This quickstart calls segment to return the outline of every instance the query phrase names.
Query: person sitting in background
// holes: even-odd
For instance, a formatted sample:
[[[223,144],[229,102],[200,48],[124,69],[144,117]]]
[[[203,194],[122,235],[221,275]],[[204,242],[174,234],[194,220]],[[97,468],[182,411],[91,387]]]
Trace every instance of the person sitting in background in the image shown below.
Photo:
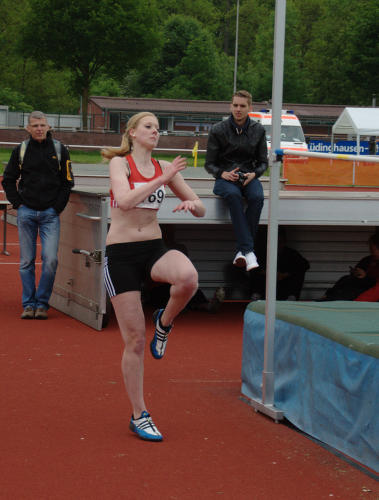
[[[341,277],[332,288],[326,290],[325,294],[318,301],[347,300],[368,300],[363,297],[370,297],[370,294],[363,294],[371,289],[376,287],[379,280],[379,233],[374,233],[369,239],[370,255],[361,259],[355,267],[350,269],[350,274]]]
[[[213,193],[224,199],[228,207],[236,240],[236,248],[237,252],[233,260],[233,265],[249,271],[259,266],[254,252],[255,238],[264,202],[263,188],[259,178],[268,167],[266,135],[263,126],[249,117],[249,113],[252,109],[252,95],[243,89],[233,94],[230,107],[231,113],[229,118],[212,126],[208,138],[205,168],[215,179]],[[244,206],[246,201],[246,211]]]
[[[300,295],[304,281],[306,271],[310,268],[309,262],[296,250],[287,246],[285,229],[280,226],[278,234],[278,249],[277,272],[277,292],[276,296],[277,300],[299,300]],[[251,271],[252,291],[252,300],[258,300],[265,296],[266,286],[266,256],[265,247],[260,250],[259,258],[262,268]]]
[[[379,279],[374,286],[363,292],[355,299],[354,298],[355,301],[366,302],[379,302]]]

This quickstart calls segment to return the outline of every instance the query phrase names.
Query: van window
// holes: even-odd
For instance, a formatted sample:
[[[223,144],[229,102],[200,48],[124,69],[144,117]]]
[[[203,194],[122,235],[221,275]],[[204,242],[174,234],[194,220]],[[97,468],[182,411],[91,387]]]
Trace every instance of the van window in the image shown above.
[[[305,142],[305,138],[301,127],[295,126],[281,125],[281,141],[286,142]],[[266,137],[267,141],[271,141],[271,125],[262,125],[265,129],[266,133]]]

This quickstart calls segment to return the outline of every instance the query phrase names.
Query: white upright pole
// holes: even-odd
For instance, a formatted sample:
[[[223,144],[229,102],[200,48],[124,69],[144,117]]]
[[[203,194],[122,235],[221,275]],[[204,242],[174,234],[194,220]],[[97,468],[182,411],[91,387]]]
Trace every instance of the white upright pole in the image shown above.
[[[272,92],[272,138],[270,155],[269,159],[270,173],[269,217],[268,230],[266,296],[264,354],[264,364],[262,378],[262,402],[252,400],[251,404],[257,409],[277,421],[283,418],[283,412],[274,407],[274,351],[275,329],[276,301],[277,259],[278,233],[278,214],[280,174],[281,162],[275,160],[275,150],[280,148],[281,121],[284,56],[285,26],[286,0],[276,0],[275,15],[275,25]]]

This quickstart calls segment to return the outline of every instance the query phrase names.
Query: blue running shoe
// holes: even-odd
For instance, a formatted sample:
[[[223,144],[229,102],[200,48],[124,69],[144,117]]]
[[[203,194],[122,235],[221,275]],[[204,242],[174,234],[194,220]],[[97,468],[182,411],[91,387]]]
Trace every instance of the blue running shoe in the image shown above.
[[[172,327],[172,325],[165,327],[161,325],[160,319],[163,313],[164,309],[159,309],[154,312],[153,317],[153,321],[155,325],[155,333],[153,339],[150,344],[150,348],[152,355],[155,359],[161,359],[164,355],[166,348],[168,337]]]
[[[137,434],[139,438],[144,440],[155,441],[162,441],[163,437],[155,425],[150,415],[147,411],[143,411],[139,419],[134,419],[132,415],[129,427],[131,431]]]

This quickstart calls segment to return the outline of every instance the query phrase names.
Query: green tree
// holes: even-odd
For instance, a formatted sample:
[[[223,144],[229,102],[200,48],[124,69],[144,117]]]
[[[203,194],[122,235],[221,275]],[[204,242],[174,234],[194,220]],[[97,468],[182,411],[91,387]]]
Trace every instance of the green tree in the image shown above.
[[[244,2],[241,0],[240,4],[239,19],[238,54],[239,66],[244,67],[253,60],[256,49],[259,49],[256,38],[260,29],[263,31],[268,28],[273,32],[273,22],[274,2],[268,2],[260,0],[250,0]],[[233,2],[233,9],[230,14],[231,18],[231,35],[230,33],[231,46],[230,55],[234,55],[235,42],[236,14],[236,2]]]
[[[79,96],[83,97],[83,113],[90,93],[100,95],[216,99],[229,100],[233,85],[236,11],[237,0],[160,0],[158,9],[155,0],[142,0],[134,3],[130,0],[17,0],[0,0],[0,102],[15,110],[41,109],[46,112],[75,113],[79,108]],[[287,0],[283,101],[368,105],[378,88],[378,0]],[[271,99],[275,0],[240,0],[237,86],[249,90],[256,101]]]
[[[174,76],[165,92],[167,96],[174,98],[201,99],[213,99],[218,100],[229,99],[232,88],[232,65],[225,56],[220,55],[217,51],[211,35],[206,30],[202,29],[197,37],[196,37],[189,43],[184,55],[180,62],[174,69]]]
[[[313,36],[309,49],[305,57],[308,70],[312,75],[312,87],[311,102],[324,103],[370,105],[372,94],[377,92],[378,86],[379,48],[378,44],[379,18],[379,4],[377,0],[363,0],[359,2],[352,2],[348,0],[329,0],[322,4],[322,10],[321,15],[314,27]]]
[[[136,2],[128,0],[50,0],[30,0],[31,10],[22,31],[22,51],[38,62],[51,61],[55,68],[68,68],[72,75],[71,90],[82,96],[83,123],[87,124],[87,107],[91,83],[100,75],[105,73],[121,78],[130,68],[143,64],[144,60],[154,52],[154,47],[160,43],[154,28],[157,17],[157,10],[155,0],[140,0]]]
[[[134,91],[145,97],[153,97],[184,99],[228,99],[232,88],[232,60],[218,51],[212,35],[203,27],[201,23],[192,17],[181,15],[173,15],[164,24],[162,37],[164,41],[160,57],[153,59],[147,67],[132,78],[128,80],[128,92]]]
[[[109,77],[105,75],[99,75],[91,84],[90,90],[92,95],[101,96],[121,96],[123,92],[122,87],[118,81],[114,78]]]
[[[79,107],[79,94],[72,91],[70,85],[71,79],[71,75],[70,71],[63,69],[58,70],[48,61],[42,65],[31,59],[24,57],[22,66],[19,70],[20,77],[23,82],[22,91],[25,98],[26,102],[31,104],[34,109],[42,110],[47,113],[78,113]]]
[[[0,102],[9,107],[9,111],[19,111],[17,110],[26,111],[31,111],[34,109],[30,105],[24,102],[24,96],[18,92],[11,89],[7,87],[0,87]]]
[[[286,63],[285,88],[285,97],[287,101],[294,102],[310,102],[313,90],[312,80],[313,76],[312,68],[309,68],[306,63],[306,59],[310,49],[311,44],[317,32],[317,23],[322,13],[322,2],[319,0],[309,0],[305,2],[302,0],[289,0],[289,9],[287,13],[287,38],[290,30],[292,42],[288,51]]]
[[[244,4],[242,10],[244,21],[241,40],[242,53],[239,59],[238,80],[239,86],[251,91],[255,100],[270,101],[272,89],[273,53],[274,46],[275,4],[271,1],[256,0],[248,4]],[[301,0],[288,0],[286,6],[286,23],[284,55],[283,100],[287,102],[309,102],[312,74],[305,65],[304,60],[308,50],[312,35],[313,26],[318,18],[320,9],[316,7],[320,0],[309,0],[306,6]],[[246,33],[250,24],[250,43]]]
[[[23,13],[27,6],[27,0],[20,0],[19,4],[8,0],[3,0],[0,4],[0,83],[1,87],[0,94],[0,103],[9,106],[11,110],[18,110],[26,105],[22,79],[20,76],[20,67],[22,72],[23,64],[22,59],[18,54],[16,49],[19,29],[19,20],[23,18]],[[15,75],[19,77],[15,81]],[[15,85],[16,81],[19,84]]]
[[[160,4],[161,18],[164,23],[170,16],[181,15],[199,21],[203,27],[207,27],[210,32],[216,32],[219,26],[220,21],[219,19],[220,13],[217,5],[221,1],[203,0],[161,0]]]
[[[244,88],[253,94],[253,100],[266,100],[270,99],[272,86],[273,43],[274,37],[274,11],[267,10],[260,8],[258,10],[261,14],[265,12],[265,16],[259,17],[260,21],[250,34],[251,38],[250,46],[244,50],[239,50],[239,60],[237,78],[237,87]]]
[[[49,62],[37,64],[21,50],[19,42],[22,31],[21,25],[27,23],[29,12],[29,0],[21,0],[14,2],[7,0],[3,0],[0,4],[0,104],[8,105],[11,110],[28,112],[32,109],[39,109],[53,113],[59,112],[64,113],[77,111],[79,102],[78,96],[73,96],[68,91],[70,73],[61,69],[54,69]]]
[[[197,37],[199,36],[202,29],[201,23],[194,18],[182,15],[174,15],[169,18],[164,27],[164,43],[162,49],[162,63],[164,68],[173,68],[179,64],[186,52],[189,43]]]
[[[379,74],[378,70],[379,66],[379,2],[370,0],[362,0],[354,15],[350,16],[347,32],[347,36],[349,43],[349,54],[346,75],[351,84],[350,91],[350,100],[364,106],[371,105],[372,96],[378,92],[379,86]]]

